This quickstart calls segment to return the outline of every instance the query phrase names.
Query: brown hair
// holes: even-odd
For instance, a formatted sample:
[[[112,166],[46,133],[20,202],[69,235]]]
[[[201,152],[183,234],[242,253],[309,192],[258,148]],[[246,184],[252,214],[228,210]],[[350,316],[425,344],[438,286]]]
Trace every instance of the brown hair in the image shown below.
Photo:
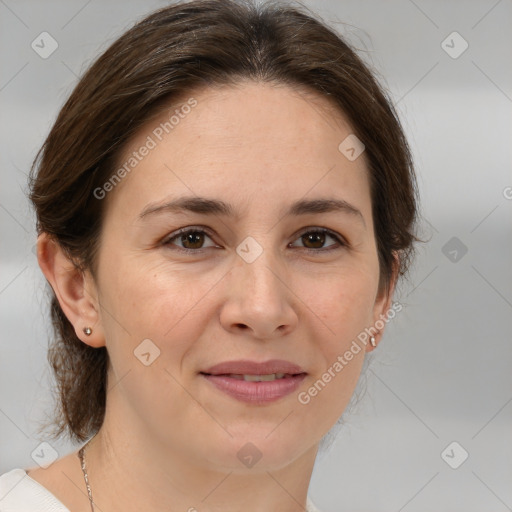
[[[382,285],[387,289],[391,279],[405,273],[413,251],[416,210],[416,186],[411,155],[400,122],[389,98],[370,70],[339,35],[302,6],[273,1],[258,5],[240,0],[192,0],[155,11],[123,34],[87,70],[62,108],[47,138],[33,162],[30,177],[30,199],[35,207],[38,233],[45,232],[59,244],[78,269],[96,274],[98,243],[106,201],[99,200],[92,192],[108,181],[115,169],[116,158],[139,128],[166,103],[202,86],[226,85],[244,79],[303,87],[331,100],[347,118],[357,137],[364,143],[369,172],[373,213]],[[106,399],[108,355],[105,347],[92,348],[77,338],[73,326],[64,314],[50,286],[52,322],[56,336],[49,349],[48,358],[55,375],[60,400],[52,422],[54,438],[66,432],[72,440],[83,441],[96,433],[103,423]],[[398,267],[393,258],[400,255]]]

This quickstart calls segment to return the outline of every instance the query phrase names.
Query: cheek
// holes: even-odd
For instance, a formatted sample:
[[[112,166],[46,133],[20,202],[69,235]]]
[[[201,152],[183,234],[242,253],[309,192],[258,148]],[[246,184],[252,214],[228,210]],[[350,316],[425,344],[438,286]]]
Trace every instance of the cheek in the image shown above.
[[[371,324],[378,285],[378,277],[377,272],[370,268],[352,268],[339,272],[332,272],[323,282],[321,287],[314,287],[304,294],[306,298],[304,302],[317,318],[321,319],[322,330],[325,334],[324,339],[329,341],[327,345],[330,350],[338,350],[353,339],[363,330]]]
[[[366,345],[359,337],[372,323],[373,311],[378,284],[378,274],[373,267],[369,266],[333,274],[321,291],[310,292],[310,308],[321,321],[315,330],[324,334],[313,341],[315,348],[321,355],[321,365],[317,368],[321,381],[317,387],[323,391],[318,394],[318,407],[323,408],[334,407],[332,419],[336,418],[345,407],[357,383],[366,352]],[[325,383],[325,392],[322,387]]]
[[[162,360],[168,360],[182,356],[194,339],[199,336],[203,323],[207,321],[205,307],[207,297],[220,277],[194,274],[189,271],[181,272],[164,263],[151,264],[136,258],[132,259],[128,258],[124,261],[118,260],[118,265],[111,265],[108,273],[104,272],[104,302],[108,311],[103,317],[107,325],[107,338],[110,344],[109,351],[124,352],[128,358],[143,340],[150,339],[161,351]]]
[[[200,336],[206,316],[202,299],[213,286],[216,280],[196,277],[155,266],[151,267],[140,262],[118,261],[118,265],[111,265],[108,272],[103,273],[104,312],[102,316],[107,340],[107,347],[112,365],[112,380],[109,384],[119,395],[118,403],[129,403],[141,418],[158,418],[158,424],[170,425],[177,420],[176,411],[180,411],[180,421],[192,422],[203,420],[204,413],[182,389],[181,364],[194,343]],[[173,404],[166,407],[162,404]]]
[[[351,399],[360,375],[366,352],[366,345],[358,339],[358,335],[371,325],[372,314],[377,287],[375,275],[371,272],[358,272],[354,271],[346,274],[333,276],[320,293],[310,292],[310,307],[320,320],[313,329],[312,343],[314,352],[319,356],[314,375],[302,390],[298,398],[300,410],[308,411],[307,416],[316,418],[313,428],[321,427],[319,431],[325,432],[339,419]]]

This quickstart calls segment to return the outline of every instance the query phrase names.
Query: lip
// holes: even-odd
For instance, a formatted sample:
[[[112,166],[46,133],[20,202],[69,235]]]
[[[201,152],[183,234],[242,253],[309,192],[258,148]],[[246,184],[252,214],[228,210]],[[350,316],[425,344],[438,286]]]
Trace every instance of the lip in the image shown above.
[[[307,374],[300,366],[284,360],[270,360],[262,363],[246,360],[240,360],[220,363],[199,374],[219,390],[240,401],[257,405],[262,405],[276,401],[294,392],[300,385],[305,378]],[[262,381],[258,382],[241,380],[229,375],[266,375],[275,373],[282,373],[287,374],[285,377],[271,381]]]
[[[260,362],[245,360],[226,361],[213,366],[208,369],[201,372],[213,375],[232,374],[261,375],[277,373],[283,373],[292,375],[296,374],[307,373],[300,366],[285,360],[274,359],[264,362]]]

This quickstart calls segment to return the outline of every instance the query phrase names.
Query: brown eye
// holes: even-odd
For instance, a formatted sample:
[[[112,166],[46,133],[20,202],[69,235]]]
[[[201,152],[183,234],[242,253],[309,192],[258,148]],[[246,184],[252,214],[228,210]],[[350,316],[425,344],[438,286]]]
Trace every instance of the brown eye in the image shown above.
[[[325,229],[317,229],[304,232],[299,238],[304,245],[304,248],[309,251],[320,252],[324,252],[337,249],[347,245],[340,236],[329,230]],[[325,247],[324,246],[328,238],[334,239],[336,243]]]
[[[195,232],[189,232],[180,236],[180,240],[184,247],[188,249],[199,249],[204,242],[204,233],[193,231]]]
[[[323,247],[326,237],[325,233],[317,232],[314,232],[305,234],[301,237],[307,248],[319,249]]]
[[[173,246],[178,250],[193,252],[198,252],[202,249],[211,247],[215,247],[215,245],[205,246],[204,245],[206,239],[211,239],[209,235],[204,231],[196,228],[194,229],[184,229],[164,241],[162,245],[169,246]]]

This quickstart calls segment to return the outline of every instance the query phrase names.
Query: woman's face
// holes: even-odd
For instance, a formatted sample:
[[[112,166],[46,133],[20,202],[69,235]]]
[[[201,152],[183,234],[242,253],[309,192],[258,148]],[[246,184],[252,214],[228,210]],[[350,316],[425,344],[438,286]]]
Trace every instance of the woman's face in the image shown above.
[[[102,232],[95,294],[99,299],[99,322],[111,360],[107,413],[121,429],[130,424],[142,442],[163,448],[204,466],[243,471],[252,465],[245,455],[261,457],[253,471],[282,467],[314,447],[342,414],[355,388],[366,350],[372,349],[357,337],[376,322],[390,304],[378,294],[379,272],[365,155],[349,160],[338,147],[352,132],[347,122],[320,97],[301,94],[289,87],[245,82],[235,86],[197,91],[141,129],[120,157],[118,169],[127,164],[120,183],[106,194],[107,208]],[[235,367],[211,370],[214,365],[242,360],[260,363],[280,359],[298,367]],[[270,382],[249,382],[237,376],[241,373],[302,373]],[[323,201],[338,201],[338,208],[327,208]],[[182,207],[158,207],[180,200]],[[234,374],[214,377],[205,374]],[[177,234],[186,227],[189,234]]]

